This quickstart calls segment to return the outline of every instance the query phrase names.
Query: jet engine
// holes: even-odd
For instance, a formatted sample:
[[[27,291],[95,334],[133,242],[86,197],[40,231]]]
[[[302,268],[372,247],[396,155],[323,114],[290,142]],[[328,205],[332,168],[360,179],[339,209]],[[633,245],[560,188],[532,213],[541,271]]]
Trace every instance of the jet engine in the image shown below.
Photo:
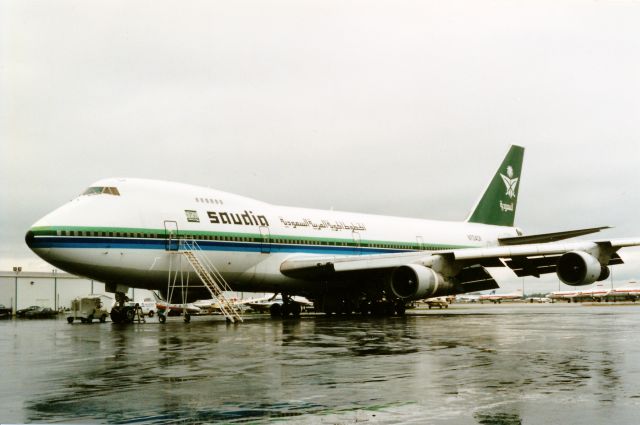
[[[556,271],[559,278],[563,283],[573,286],[587,285],[594,282],[607,279],[610,274],[609,268],[601,265],[599,261],[595,257],[588,253],[581,251],[572,251],[562,255],[557,264]]]
[[[404,300],[414,300],[451,294],[454,286],[441,275],[430,268],[415,264],[409,264],[398,267],[394,270],[391,275],[389,287],[393,295],[398,298]]]

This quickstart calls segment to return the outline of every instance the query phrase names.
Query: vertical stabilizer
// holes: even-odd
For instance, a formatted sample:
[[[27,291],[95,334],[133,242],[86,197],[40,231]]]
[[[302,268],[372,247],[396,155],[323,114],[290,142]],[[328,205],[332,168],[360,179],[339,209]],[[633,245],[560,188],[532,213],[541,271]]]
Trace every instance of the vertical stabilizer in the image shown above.
[[[484,193],[467,219],[468,222],[479,223],[511,227],[514,223],[517,201],[517,197],[519,192],[521,171],[524,153],[524,148],[516,145],[512,145],[496,173],[493,177]]]

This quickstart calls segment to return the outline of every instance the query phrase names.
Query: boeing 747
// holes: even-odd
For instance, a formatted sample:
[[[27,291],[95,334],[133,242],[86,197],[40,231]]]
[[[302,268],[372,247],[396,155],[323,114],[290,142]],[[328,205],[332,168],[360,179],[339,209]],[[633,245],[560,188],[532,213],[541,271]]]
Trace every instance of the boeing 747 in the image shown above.
[[[499,288],[487,267],[508,267],[519,277],[556,273],[565,284],[579,286],[603,280],[609,276],[609,266],[622,263],[617,250],[640,244],[640,239],[627,239],[563,242],[559,241],[600,231],[603,227],[529,235],[514,226],[524,148],[513,145],[465,222],[450,222],[279,206],[201,186],[134,178],[111,178],[95,182],[79,196],[37,221],[26,234],[26,243],[38,255],[51,264],[70,273],[105,282],[107,290],[115,293],[119,303],[111,317],[117,322],[121,320],[119,306],[124,304],[123,294],[131,287],[167,291],[168,274],[177,271],[196,281],[200,279],[196,267],[186,261],[174,261],[187,241],[198,246],[204,261],[212,264],[234,291],[282,293],[284,302],[277,315],[286,316],[296,312],[287,301],[296,294],[312,300],[316,310],[324,313],[404,314],[406,304],[416,300]],[[212,297],[204,285],[186,287],[187,301]]]

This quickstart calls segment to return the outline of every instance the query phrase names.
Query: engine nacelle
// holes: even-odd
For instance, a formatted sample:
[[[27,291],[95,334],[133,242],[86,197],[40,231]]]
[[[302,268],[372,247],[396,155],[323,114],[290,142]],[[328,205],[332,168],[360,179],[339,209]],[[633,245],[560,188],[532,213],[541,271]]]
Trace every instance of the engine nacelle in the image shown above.
[[[396,268],[393,272],[390,279],[390,288],[393,295],[398,298],[404,300],[415,300],[438,296],[453,294],[453,285],[441,275],[430,268],[415,264],[409,264]]]
[[[607,266],[602,266],[598,260],[590,254],[582,251],[572,251],[562,255],[557,264],[556,271],[559,278],[563,283],[573,286],[587,285],[605,279],[609,276],[609,270]]]

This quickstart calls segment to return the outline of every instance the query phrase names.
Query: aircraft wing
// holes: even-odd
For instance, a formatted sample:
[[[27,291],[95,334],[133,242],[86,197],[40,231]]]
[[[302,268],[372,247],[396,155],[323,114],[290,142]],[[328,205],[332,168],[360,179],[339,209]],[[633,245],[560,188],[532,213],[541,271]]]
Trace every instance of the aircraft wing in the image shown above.
[[[310,280],[319,279],[326,279],[339,274],[363,275],[368,272],[378,270],[393,269],[408,264],[419,264],[428,263],[430,259],[437,258],[436,256],[452,256],[452,251],[443,251],[435,253],[413,252],[406,253],[380,254],[355,256],[311,256],[290,258],[281,264],[281,272],[287,276]],[[485,259],[481,262],[469,263],[461,267],[456,277],[457,283],[461,285],[460,292],[471,292],[499,288],[498,284],[486,270],[484,266],[504,266],[497,260]]]
[[[349,256],[303,256],[290,258],[281,263],[280,271],[287,276],[305,279],[326,279],[337,274],[347,273],[356,274],[368,271],[391,269],[405,265],[414,264],[421,265],[455,278],[457,284],[462,285],[460,289],[466,292],[497,288],[497,284],[485,268],[490,267],[510,267],[518,277],[529,276],[538,277],[542,274],[555,272],[557,262],[563,254],[573,251],[581,251],[591,254],[604,266],[624,263],[617,253],[620,248],[640,245],[640,239],[618,239],[607,241],[586,241],[559,243],[526,244],[446,250],[430,252],[414,252]]]

